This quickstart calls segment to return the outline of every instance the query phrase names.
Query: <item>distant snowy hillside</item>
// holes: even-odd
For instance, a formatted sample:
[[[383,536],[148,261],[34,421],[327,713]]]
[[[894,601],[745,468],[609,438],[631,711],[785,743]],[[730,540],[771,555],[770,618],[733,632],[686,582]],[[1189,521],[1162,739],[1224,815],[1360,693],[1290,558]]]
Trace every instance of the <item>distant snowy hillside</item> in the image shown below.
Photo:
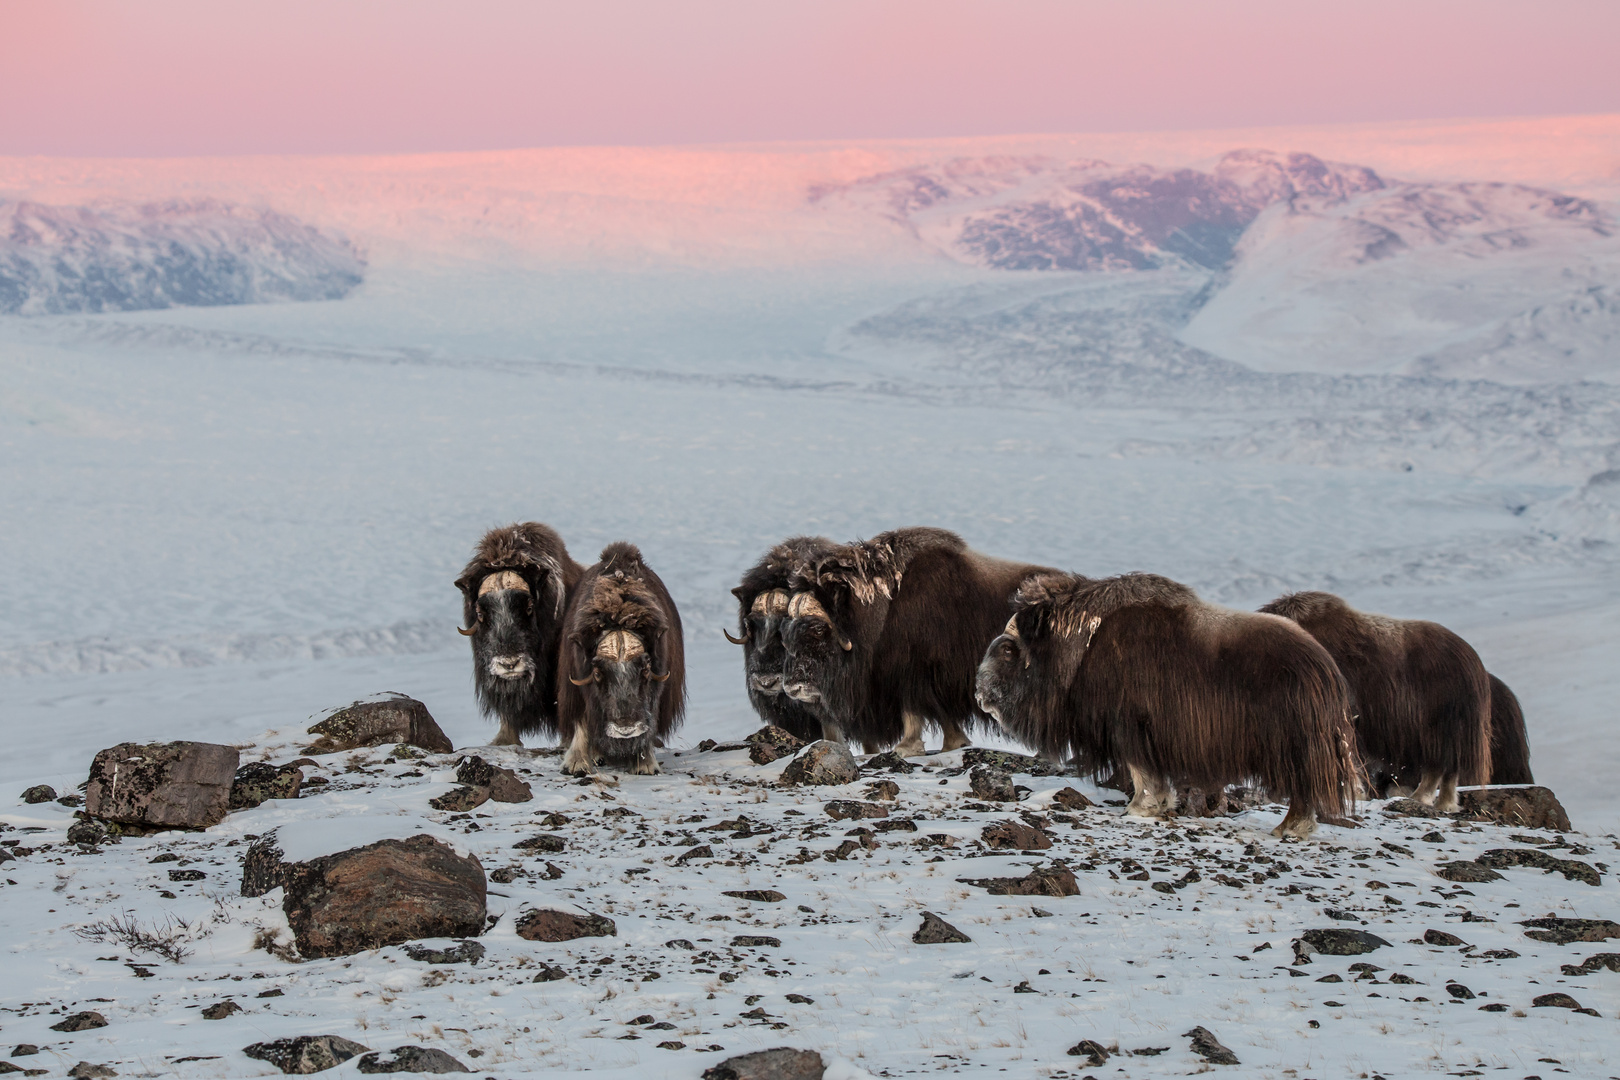
[[[27,314],[86,313],[341,298],[360,284],[366,263],[351,243],[281,214],[207,199],[126,205],[60,206],[23,201],[0,204],[0,313]]]

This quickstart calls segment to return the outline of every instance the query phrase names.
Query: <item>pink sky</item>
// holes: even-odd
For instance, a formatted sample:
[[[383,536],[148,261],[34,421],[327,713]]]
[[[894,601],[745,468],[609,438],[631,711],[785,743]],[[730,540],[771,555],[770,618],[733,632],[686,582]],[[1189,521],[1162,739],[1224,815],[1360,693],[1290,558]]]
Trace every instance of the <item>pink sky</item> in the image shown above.
[[[1475,116],[1513,116],[1620,112],[1620,2],[1613,0],[1141,0],[1101,3],[1084,0],[457,0],[2,0],[0,18],[0,154],[169,156],[205,154],[467,150],[549,145],[658,144],[1151,130]]]

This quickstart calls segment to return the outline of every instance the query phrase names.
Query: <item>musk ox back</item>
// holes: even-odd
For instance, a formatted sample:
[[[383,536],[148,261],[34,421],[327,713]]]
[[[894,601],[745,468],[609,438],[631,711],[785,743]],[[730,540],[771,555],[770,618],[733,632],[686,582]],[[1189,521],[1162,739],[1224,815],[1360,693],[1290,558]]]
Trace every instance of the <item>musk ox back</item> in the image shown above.
[[[984,654],[977,681],[979,700],[1009,734],[1056,760],[1072,753],[1099,775],[1118,765],[1130,771],[1135,790],[1129,813],[1159,817],[1174,808],[1171,780],[1209,791],[1254,778],[1290,808],[1276,835],[1309,836],[1317,814],[1340,816],[1352,798],[1356,767],[1345,682],[1326,651],[1298,627],[1283,618],[1239,612],[1203,603],[1189,587],[1146,573],[1098,580],[1056,573],[1031,580],[1021,589],[1016,612]]]
[[[1350,687],[1355,724],[1362,754],[1370,767],[1417,778],[1413,796],[1448,813],[1457,810],[1456,788],[1460,784],[1486,784],[1491,780],[1491,688],[1488,675],[1475,651],[1460,636],[1433,622],[1395,619],[1358,612],[1338,597],[1324,592],[1303,592],[1281,597],[1260,610],[1292,619],[1321,643],[1337,663]]]
[[[563,760],[563,771],[578,775],[594,773],[599,760],[642,774],[659,773],[653,744],[671,734],[683,719],[685,700],[683,635],[678,611],[662,581],[644,562],[636,546],[621,542],[606,546],[598,563],[585,571],[567,607],[560,651],[558,727],[569,744]]]
[[[556,675],[557,647],[568,597],[584,570],[570,558],[561,537],[547,525],[531,522],[492,529],[478,542],[472,559],[455,582],[463,597],[465,628],[459,632],[471,638],[476,693],[482,712],[500,721],[494,745],[521,745],[521,736],[552,735],[556,730]]]
[[[740,585],[731,591],[739,603],[738,622],[740,637],[725,636],[743,647],[745,684],[749,700],[764,723],[779,726],[807,742],[824,736],[820,719],[810,707],[783,692],[784,647],[781,634],[790,603],[789,583],[794,567],[812,562],[838,545],[823,537],[794,537],[775,546],[753,567],[744,573]]]
[[[894,744],[902,755],[922,753],[922,724],[929,719],[941,725],[947,750],[968,744],[962,729],[984,719],[974,703],[974,676],[984,649],[1000,630],[1020,582],[1049,569],[995,558],[970,550],[958,535],[938,528],[908,528],[881,534],[871,540],[835,547],[796,567],[790,581],[789,618],[782,631],[787,654],[783,680],[789,694],[813,707],[824,722],[872,748]]]

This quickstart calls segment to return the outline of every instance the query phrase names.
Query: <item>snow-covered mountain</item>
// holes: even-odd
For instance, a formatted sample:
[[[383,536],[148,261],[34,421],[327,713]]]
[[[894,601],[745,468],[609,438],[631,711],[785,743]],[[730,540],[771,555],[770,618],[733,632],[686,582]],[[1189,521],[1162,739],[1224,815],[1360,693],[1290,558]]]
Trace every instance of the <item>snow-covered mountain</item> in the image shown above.
[[[0,313],[29,314],[87,313],[268,302],[339,299],[361,282],[366,262],[351,242],[269,209],[247,207],[209,199],[130,204],[50,205],[30,201],[0,202]]]

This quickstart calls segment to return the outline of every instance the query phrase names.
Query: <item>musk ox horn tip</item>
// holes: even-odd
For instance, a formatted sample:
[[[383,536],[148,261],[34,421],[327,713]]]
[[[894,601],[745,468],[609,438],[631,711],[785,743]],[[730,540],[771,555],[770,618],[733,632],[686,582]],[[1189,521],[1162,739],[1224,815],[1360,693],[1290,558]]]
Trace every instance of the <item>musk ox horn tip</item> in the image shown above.
[[[472,629],[464,629],[458,626],[456,631],[463,636],[474,636],[476,632],[476,626]]]
[[[747,639],[746,635],[740,638],[732,636],[726,628],[722,628],[722,632],[728,641],[735,645],[742,645],[746,644]]]

